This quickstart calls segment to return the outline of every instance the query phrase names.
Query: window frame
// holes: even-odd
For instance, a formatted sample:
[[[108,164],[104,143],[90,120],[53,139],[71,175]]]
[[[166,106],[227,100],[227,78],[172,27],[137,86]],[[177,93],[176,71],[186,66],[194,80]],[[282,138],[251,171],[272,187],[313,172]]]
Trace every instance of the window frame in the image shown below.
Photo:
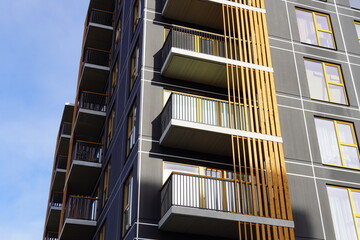
[[[359,44],[360,44],[360,34],[358,34],[356,27],[356,25],[359,25],[360,27],[360,21],[354,21],[355,26],[355,30]]]
[[[108,148],[113,138],[114,130],[115,114],[115,110],[114,105],[111,109],[108,120],[107,125],[108,123],[107,128],[107,146]]]
[[[118,65],[118,57],[115,61],[113,68],[111,77],[111,81],[110,96],[113,96],[114,92],[115,93],[117,85],[119,72]]]
[[[352,3],[354,1],[350,0],[349,0],[349,4],[350,8],[356,10],[360,10],[360,5],[357,7],[353,6]]]
[[[109,195],[109,185],[110,177],[111,165],[110,161],[109,161],[104,170],[103,190],[102,201],[102,206],[103,208],[105,204],[108,199]]]
[[[126,152],[127,156],[129,156],[136,142],[135,140],[136,136],[136,132],[137,116],[137,110],[136,101],[134,101],[134,102],[132,105],[127,117],[127,137],[126,142],[127,140],[126,148]]]
[[[140,8],[140,0],[136,0],[134,1],[133,10],[133,35],[136,31],[137,27],[139,24],[141,16],[139,15],[141,15]]]
[[[122,22],[122,14],[121,12],[116,26],[115,33],[115,38],[114,49],[116,49],[120,41],[121,37],[121,33],[122,27],[121,28]]]
[[[312,21],[315,32],[317,44],[315,45],[315,44],[303,42],[300,40],[301,43],[322,47],[324,48],[336,50],[337,49],[337,45],[335,40],[334,33],[331,20],[329,14],[317,12],[312,10],[305,9],[296,7],[295,10],[296,11],[300,11],[308,12],[312,14]],[[319,31],[331,34],[331,36],[334,47],[332,48],[320,45],[321,41],[320,43]],[[326,17],[329,28],[329,30],[319,29],[318,26],[316,18],[316,15]],[[296,17],[298,29],[299,27],[299,23],[297,17],[297,15]],[[301,39],[301,35],[299,31],[299,35]],[[296,14],[296,12],[295,11],[295,16]]]
[[[360,229],[357,223],[357,218],[360,218],[360,214],[358,214],[356,213],[355,204],[353,199],[352,192],[356,192],[360,193],[360,189],[351,188],[347,187],[338,186],[334,185],[326,185],[328,191],[328,189],[329,187],[334,188],[346,189],[349,199],[349,204],[351,209],[352,217],[354,221],[354,225],[356,234],[357,234],[357,238],[360,240]],[[331,208],[331,203],[330,206],[330,211],[332,211]],[[327,190],[328,198],[329,198],[329,196],[328,192]],[[334,229],[335,227],[334,223],[333,221]]]
[[[130,93],[134,87],[134,86],[139,74],[139,62],[140,56],[139,41],[137,41],[131,55],[130,64],[130,78],[129,85]]]
[[[131,172],[124,183],[123,188],[123,199],[122,218],[122,237],[124,237],[131,227],[132,223],[131,222],[132,208],[132,204],[133,184],[133,176]],[[127,219],[125,219],[126,217],[127,215]]]
[[[346,89],[345,82],[343,76],[341,65],[333,63],[326,62],[318,60],[308,58],[304,58],[304,64],[306,60],[307,61],[316,62],[321,63],[322,67],[322,71],[325,81],[324,85],[325,83],[327,93],[329,100],[319,99],[320,98],[315,98],[310,95],[310,98],[316,100],[333,103],[343,105],[349,105],[349,102]],[[342,88],[345,100],[345,103],[336,102],[332,101],[332,98],[330,89],[330,85],[332,85],[341,86]],[[336,67],[338,70],[339,75],[340,83],[333,82],[329,81],[329,77],[327,72],[326,70],[326,66],[329,66]],[[309,89],[310,87],[309,80],[307,76],[306,76],[308,83]],[[307,72],[306,64],[303,65],[305,65],[305,69]]]
[[[99,233],[99,240],[105,240],[106,226],[106,222],[104,222],[101,227]]]
[[[338,167],[352,169],[356,170],[360,170],[360,168],[350,167],[344,165],[345,160],[343,155],[342,148],[340,147],[345,146],[352,147],[356,148],[358,155],[358,160],[360,163],[360,156],[359,147],[356,134],[355,128],[353,123],[340,120],[331,119],[322,117],[315,116],[315,119],[320,119],[329,121],[333,122],[334,126],[334,130],[336,135],[337,146],[339,151],[339,154],[342,165],[338,165],[329,163],[325,163],[321,156],[322,163],[325,165]],[[346,143],[341,142],[340,137],[340,132],[338,128],[338,123],[350,126],[351,132],[354,142],[354,144]],[[317,137],[318,143],[320,142],[319,139],[318,134]],[[319,151],[321,155],[321,153],[320,144],[319,146]],[[317,131],[316,127],[316,123],[315,126],[316,131]]]

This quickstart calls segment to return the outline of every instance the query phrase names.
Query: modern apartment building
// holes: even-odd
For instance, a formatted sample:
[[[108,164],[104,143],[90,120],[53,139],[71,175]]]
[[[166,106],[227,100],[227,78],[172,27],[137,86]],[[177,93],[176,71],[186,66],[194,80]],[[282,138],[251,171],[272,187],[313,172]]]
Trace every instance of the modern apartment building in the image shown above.
[[[96,240],[235,239],[268,240],[299,239],[360,240],[360,163],[357,133],[360,129],[360,0],[90,0],[84,31],[75,103],[65,105],[57,141],[44,230],[44,240]]]

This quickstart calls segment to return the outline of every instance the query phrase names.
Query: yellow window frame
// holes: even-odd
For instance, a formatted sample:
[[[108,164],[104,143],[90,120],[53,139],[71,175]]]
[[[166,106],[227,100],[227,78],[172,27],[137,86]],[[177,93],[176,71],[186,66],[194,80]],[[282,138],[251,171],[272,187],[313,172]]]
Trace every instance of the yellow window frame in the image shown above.
[[[354,21],[355,26],[356,25],[360,25],[360,22],[358,21]],[[360,36],[357,32],[355,27],[356,34],[357,33],[358,39],[360,42]]]
[[[105,169],[104,174],[103,191],[102,206],[104,206],[108,198],[109,195],[108,186],[109,188],[110,173],[111,166],[110,163],[108,163]]]
[[[355,147],[357,149],[358,157],[360,156],[359,151],[359,149],[357,141],[354,127],[353,123],[337,120],[324,118],[320,117],[316,117],[316,118],[326,120],[331,121],[334,123],[334,127],[336,135],[338,146],[339,151],[342,164],[341,167],[352,169],[359,170],[358,168],[349,167],[345,166],[344,161],[344,159],[341,146],[342,147],[343,146]],[[354,144],[347,143],[341,142],[340,133],[340,132],[338,128],[338,124],[350,125],[352,135],[354,142]],[[332,164],[324,163],[324,165],[339,166],[341,165],[336,165]]]
[[[333,49],[337,49],[336,44],[332,27],[330,16],[327,14],[316,12],[313,11],[300,8],[295,8],[300,11],[304,11],[312,13],[312,17],[316,35],[318,46],[322,46],[320,42],[319,32],[321,32],[330,33],[332,37],[332,40],[334,47]],[[317,21],[316,19],[316,15],[326,17],[329,28],[329,30],[322,29],[318,27]]]
[[[109,116],[108,123],[107,141],[107,145],[108,147],[112,139],[113,135],[114,124],[115,112],[113,107],[112,109]]]
[[[343,76],[341,66],[337,64],[329,63],[316,60],[312,59],[305,58],[306,61],[309,61],[321,63],[326,85],[326,89],[328,94],[329,100],[329,102],[338,103],[333,101],[332,102],[332,98],[330,90],[330,85],[335,85],[340,86],[342,87],[346,103],[345,105],[349,105],[347,95],[346,89],[345,88]],[[329,80],[329,77],[326,71],[326,66],[329,66],[336,67],[338,70],[340,81],[340,83],[333,82]],[[324,101],[326,100],[314,98],[313,99]]]
[[[131,214],[131,199],[133,179],[132,173],[130,173],[126,180],[124,184],[123,193],[123,200],[122,219],[122,237],[124,237],[131,225],[131,215],[129,221],[129,225],[130,225],[128,229],[124,229],[128,226],[125,225],[125,220],[126,214],[125,216],[126,211],[129,211]]]

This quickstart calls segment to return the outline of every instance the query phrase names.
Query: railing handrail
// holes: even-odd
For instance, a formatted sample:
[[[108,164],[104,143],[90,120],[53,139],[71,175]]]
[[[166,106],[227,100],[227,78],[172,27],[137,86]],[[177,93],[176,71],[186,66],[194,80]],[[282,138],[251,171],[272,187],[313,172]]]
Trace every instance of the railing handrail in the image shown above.
[[[109,11],[104,10],[95,8],[91,8],[90,11],[97,11],[107,13],[114,15],[114,13]]]
[[[101,163],[103,155],[103,153],[102,144],[98,144],[90,143],[83,141],[82,142],[76,141],[72,155],[71,161],[77,160],[89,162]]]
[[[77,110],[79,110],[81,108],[89,109],[90,110],[106,112],[106,108],[107,96],[106,94],[97,93],[86,91],[81,91],[80,94],[78,102],[78,106]]]
[[[112,52],[108,50],[99,49],[90,47],[88,47],[84,50],[87,51],[89,50],[90,51],[102,52],[110,54]]]
[[[101,146],[104,144],[100,143],[94,142],[82,140],[76,140],[75,143],[80,142],[81,143],[85,143],[97,145],[101,145]]]
[[[216,33],[206,31],[193,28],[183,26],[174,24],[172,24],[171,27],[170,31],[174,26],[176,28],[189,30],[191,31],[207,34],[217,36],[224,38],[224,35]]]
[[[69,195],[69,198],[74,198],[83,199],[98,200],[100,199],[97,197],[93,197],[83,196],[73,195]]]
[[[107,96],[107,94],[94,92],[90,91],[88,91],[82,90],[81,93],[84,93],[96,95]]]

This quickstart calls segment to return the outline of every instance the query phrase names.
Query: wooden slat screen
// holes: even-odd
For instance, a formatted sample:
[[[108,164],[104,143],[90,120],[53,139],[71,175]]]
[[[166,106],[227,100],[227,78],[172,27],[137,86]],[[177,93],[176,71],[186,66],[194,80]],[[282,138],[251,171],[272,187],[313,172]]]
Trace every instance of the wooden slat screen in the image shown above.
[[[238,184],[244,176],[250,176],[250,181],[247,182],[245,187],[241,183],[238,191],[244,192],[249,191],[256,194],[247,194],[247,199],[236,199],[237,212],[242,213],[247,205],[253,207],[252,215],[280,219],[293,220],[288,188],[282,143],[245,137],[232,136],[232,146],[233,166],[235,181]],[[238,128],[238,124],[245,126],[247,131],[281,137],[281,133],[276,99],[273,72],[227,64],[228,101],[238,104],[229,104],[230,121],[231,128]],[[265,13],[222,4],[225,42],[225,53],[227,58],[271,68],[272,66]],[[290,228],[259,224],[239,222],[239,239],[259,239],[263,240],[280,239],[294,239],[294,229]],[[264,0],[233,0],[233,2],[264,9]],[[245,115],[242,119],[235,119],[240,111],[244,111]],[[242,195],[236,192],[236,196]],[[238,107],[243,106],[244,110]]]

